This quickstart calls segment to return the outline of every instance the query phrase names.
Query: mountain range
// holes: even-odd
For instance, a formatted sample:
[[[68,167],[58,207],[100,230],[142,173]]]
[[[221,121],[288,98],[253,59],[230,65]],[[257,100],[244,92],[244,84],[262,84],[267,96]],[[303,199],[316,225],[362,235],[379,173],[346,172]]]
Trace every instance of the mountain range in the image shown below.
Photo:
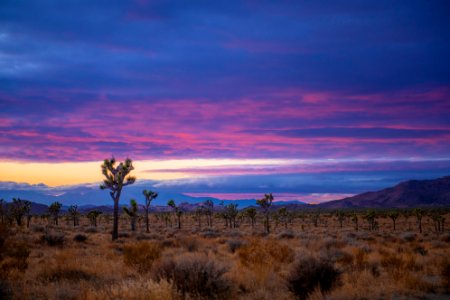
[[[274,202],[278,206],[284,206],[294,209],[305,207],[316,207],[326,209],[351,208],[398,208],[450,206],[450,176],[430,180],[411,180],[400,183],[396,186],[377,191],[367,192],[339,200],[335,200],[315,205],[310,205],[299,200]],[[34,202],[32,209],[36,214],[45,211],[45,207],[53,202],[58,201],[63,204],[63,209],[73,204],[77,204],[82,212],[94,209],[99,209],[106,212],[111,210],[112,201],[108,192],[100,190],[98,185],[92,184],[70,186],[50,187],[43,184],[33,185],[10,182],[0,182],[0,197],[9,201],[13,198],[27,199]],[[159,196],[152,203],[153,210],[164,210],[168,200],[174,199],[178,205],[182,205],[187,210],[193,210],[201,203],[209,199],[213,201],[215,205],[234,203],[238,204],[240,209],[256,205],[256,199],[225,200],[209,197],[194,197],[168,190],[159,190],[155,187],[151,181],[143,181],[124,189],[122,195],[122,199],[136,199],[138,203],[143,203],[142,189],[158,190]],[[126,205],[128,201],[121,201],[121,205]]]

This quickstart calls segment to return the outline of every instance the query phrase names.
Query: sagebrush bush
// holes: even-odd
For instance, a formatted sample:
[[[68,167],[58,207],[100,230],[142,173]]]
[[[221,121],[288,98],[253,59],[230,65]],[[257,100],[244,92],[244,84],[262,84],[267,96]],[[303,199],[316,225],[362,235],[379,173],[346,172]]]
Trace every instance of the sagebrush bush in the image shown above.
[[[162,253],[162,248],[159,243],[146,241],[130,244],[126,244],[123,249],[124,260],[125,264],[135,267],[141,273],[149,272],[154,262],[154,261],[160,258]]]
[[[166,280],[173,283],[174,286],[181,295],[185,299],[187,295],[194,299],[228,299],[232,289],[232,282],[223,275],[229,270],[227,268],[204,255],[196,254],[186,254],[174,259],[165,259],[159,266],[155,267],[154,275],[157,280]]]
[[[75,234],[74,240],[78,242],[85,242],[87,240],[87,236],[82,234],[77,234],[76,236]]]
[[[274,265],[278,265],[281,263],[289,263],[293,261],[295,254],[293,250],[287,245],[276,240],[271,239],[267,240],[259,239],[252,239],[249,243],[242,247],[238,250],[238,254],[240,261],[244,266],[257,265],[266,265],[270,263]]]
[[[326,294],[332,290],[339,282],[340,272],[329,262],[325,260],[321,261],[313,257],[305,257],[299,259],[293,264],[289,274],[287,277],[287,284],[289,291],[291,291],[296,298],[302,300],[306,300],[311,293],[318,287],[323,294]]]
[[[447,261],[444,261],[441,267],[440,273],[441,277],[441,281],[443,286],[446,290],[447,293],[450,293],[450,262],[449,260],[445,260]]]
[[[234,253],[240,248],[244,245],[246,244],[243,240],[237,239],[231,239],[233,240],[228,240],[227,242],[230,252]]]
[[[63,232],[55,232],[47,231],[41,238],[41,240],[45,242],[50,246],[61,246],[64,244],[65,240],[65,236]]]

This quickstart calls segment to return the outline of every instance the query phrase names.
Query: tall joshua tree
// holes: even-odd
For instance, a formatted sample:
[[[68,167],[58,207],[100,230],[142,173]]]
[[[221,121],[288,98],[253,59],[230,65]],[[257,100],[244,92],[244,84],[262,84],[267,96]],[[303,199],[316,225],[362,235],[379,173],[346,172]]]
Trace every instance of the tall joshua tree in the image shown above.
[[[130,206],[129,208],[125,207],[123,207],[124,212],[130,217],[131,223],[131,231],[133,231],[133,233],[136,229],[136,221],[138,214],[137,215],[138,210],[138,206],[136,201],[135,199],[131,199],[130,202]]]
[[[212,225],[212,218],[214,210],[214,204],[212,200],[208,199],[203,204],[204,209],[205,207],[205,212],[207,219],[207,224],[210,228]]]
[[[102,213],[101,211],[97,210],[93,210],[89,212],[88,211],[87,217],[89,218],[91,225],[92,226],[97,227],[97,219]]]
[[[266,234],[270,232],[270,214],[269,210],[271,206],[274,199],[272,193],[268,193],[270,194],[265,194],[264,198],[260,199],[256,201],[257,205],[259,205],[262,209],[265,216],[265,222],[264,222]]]
[[[4,222],[4,220],[6,213],[7,208],[6,203],[4,199],[0,198],[0,215],[2,225]]]
[[[54,202],[49,206],[48,210],[50,214],[53,218],[55,226],[56,225],[58,225],[59,214],[62,206],[62,204],[58,202]]]
[[[425,213],[423,209],[419,208],[417,208],[413,210],[413,213],[416,217],[417,222],[420,234],[421,232],[422,234],[422,219]]]
[[[19,199],[21,198],[12,198],[13,201],[10,208],[11,213],[12,217],[16,220],[17,225],[20,226],[22,225],[22,220],[23,216],[29,213],[31,206],[31,202],[24,200]]]
[[[128,174],[134,169],[131,159],[126,159],[124,163],[120,162],[118,166],[116,166],[116,160],[113,158],[104,161],[102,165],[101,164],[102,173],[105,177],[102,185],[100,185],[100,189],[110,189],[110,194],[114,202],[113,225],[112,240],[116,240],[118,236],[119,203],[120,197],[123,187],[135,183],[136,178]]]
[[[158,194],[158,193],[152,191],[146,190],[145,191],[144,189],[143,194],[145,197],[145,210],[146,216],[145,214],[146,229],[147,234],[149,231],[149,208],[151,203],[153,199],[157,198]]]
[[[72,205],[68,207],[68,212],[71,218],[72,218],[73,224],[74,227],[78,225],[79,223],[79,217],[78,206],[76,205]]]
[[[256,222],[257,210],[253,207],[251,207],[246,209],[245,214],[251,221],[252,230],[254,227]]]
[[[168,201],[167,205],[171,207],[173,210],[175,215],[176,215],[178,222],[178,229],[181,229],[181,217],[183,213],[183,211],[180,207],[176,206],[175,201],[171,199],[171,200]]]
[[[393,231],[397,230],[396,229],[396,221],[400,214],[397,210],[393,210],[388,212],[388,217],[392,220],[393,224]]]

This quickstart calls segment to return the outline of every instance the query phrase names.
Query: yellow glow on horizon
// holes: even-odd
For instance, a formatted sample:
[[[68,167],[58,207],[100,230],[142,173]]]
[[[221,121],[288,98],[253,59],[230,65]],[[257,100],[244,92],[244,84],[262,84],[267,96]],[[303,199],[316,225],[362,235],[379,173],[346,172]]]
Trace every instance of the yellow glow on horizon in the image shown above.
[[[0,181],[6,181],[23,182],[31,184],[43,183],[50,186],[66,185],[99,182],[103,179],[100,169],[101,161],[85,162],[64,162],[58,163],[36,162],[4,161],[0,161]],[[274,159],[175,159],[173,160],[140,160],[132,161],[135,169],[131,174],[140,179],[167,180],[194,177],[188,172],[178,172],[179,169],[236,166],[252,166],[281,165],[292,163],[292,160]],[[158,170],[166,170],[163,172],[158,172]]]

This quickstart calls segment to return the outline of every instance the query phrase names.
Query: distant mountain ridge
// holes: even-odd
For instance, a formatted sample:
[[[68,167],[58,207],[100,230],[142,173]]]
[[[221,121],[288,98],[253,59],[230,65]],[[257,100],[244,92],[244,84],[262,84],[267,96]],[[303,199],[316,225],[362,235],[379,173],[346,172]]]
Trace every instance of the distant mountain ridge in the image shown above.
[[[363,193],[355,196],[323,203],[317,206],[324,208],[362,208],[366,207],[377,208],[386,208],[384,207],[397,208],[425,207],[450,206],[450,176],[429,180],[411,180],[400,183],[396,186],[377,191]]]

